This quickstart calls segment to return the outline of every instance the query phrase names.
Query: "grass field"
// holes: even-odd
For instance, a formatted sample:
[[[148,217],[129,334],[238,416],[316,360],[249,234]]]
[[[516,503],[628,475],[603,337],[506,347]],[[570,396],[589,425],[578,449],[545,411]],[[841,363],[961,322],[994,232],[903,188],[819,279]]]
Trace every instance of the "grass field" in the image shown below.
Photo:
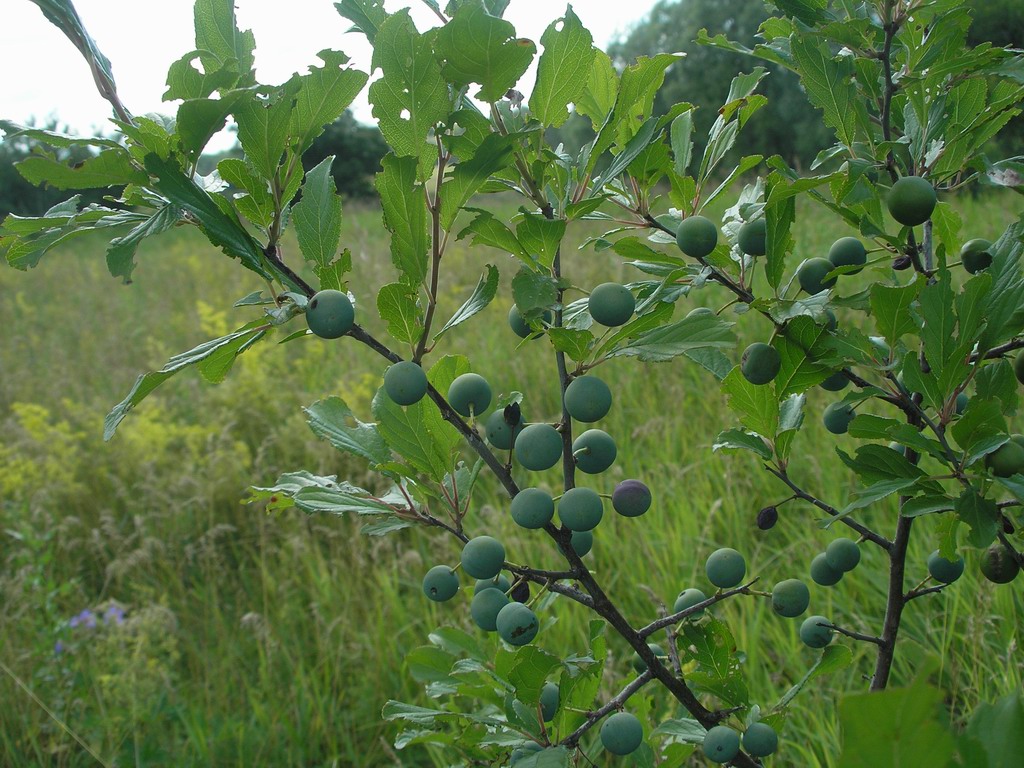
[[[358,536],[358,523],[335,517],[274,516],[239,503],[250,484],[269,484],[282,472],[301,468],[372,484],[364,466],[333,452],[306,429],[300,407],[326,395],[341,395],[365,421],[385,364],[350,341],[265,344],[242,357],[225,383],[214,388],[190,372],[173,379],[129,416],[112,442],[102,442],[102,418],[142,371],[159,368],[171,355],[250,320],[256,309],[230,309],[233,301],[263,286],[191,231],[180,230],[144,245],[135,284],[126,288],[105,274],[102,239],[79,239],[27,275],[0,267],[0,417],[5,437],[0,446],[0,662],[0,764],[15,766],[447,766],[451,755],[391,748],[395,731],[378,716],[386,699],[422,701],[422,691],[402,669],[402,659],[440,623],[472,628],[464,599],[437,607],[423,598],[419,582],[428,566],[455,558],[453,543],[434,532],[406,532],[383,539]],[[604,426],[620,443],[620,459],[601,484],[638,476],[654,488],[656,507],[641,520],[607,519],[598,531],[591,566],[631,619],[644,624],[656,610],[642,584],[669,603],[681,588],[704,585],[703,560],[714,547],[735,546],[767,585],[800,574],[834,534],[820,530],[810,506],[786,505],[777,528],[763,533],[753,525],[758,508],[789,494],[751,459],[711,454],[713,436],[733,423],[712,378],[685,361],[646,366],[619,359],[600,368],[617,401]],[[1022,686],[1024,666],[1018,647],[1024,607],[1020,585],[997,589],[976,577],[976,553],[968,553],[968,574],[943,595],[914,602],[906,613],[894,683],[905,683],[923,667],[947,690],[952,717],[959,723],[976,704]],[[559,395],[547,342],[525,345],[511,362],[515,338],[505,323],[515,265],[508,255],[455,243],[447,260],[442,318],[468,296],[487,260],[501,268],[503,291],[482,316],[451,333],[446,350],[464,352],[499,391],[524,391],[527,418],[553,417]],[[796,637],[797,623],[776,619],[762,601],[742,600],[719,607],[745,652],[749,685],[762,708],[776,702],[815,659]],[[856,646],[854,666],[801,694],[791,708],[780,765],[829,766],[838,750],[834,692],[862,688],[874,655]],[[855,630],[878,631],[885,602],[881,555],[865,547],[865,562],[834,589],[812,588],[812,610]],[[829,393],[811,391],[793,473],[803,485],[841,506],[853,482],[831,449],[838,442],[815,419]],[[355,257],[359,319],[381,338],[384,330],[368,316],[378,286],[394,278],[378,210],[349,208],[344,236]],[[478,497],[470,532],[496,532],[521,561],[555,568],[558,559],[549,543],[512,525],[498,489],[487,483]],[[993,238],[1015,215],[1015,199],[992,197],[956,200],[971,235]],[[558,654],[582,650],[587,617],[575,604],[558,603],[556,623],[541,634],[538,644]],[[611,255],[568,248],[565,272],[579,285],[633,277]],[[797,259],[820,253],[845,230],[813,209],[800,209]],[[923,578],[935,521],[922,519],[911,551],[911,579]],[[630,666],[626,647],[613,641],[614,670],[606,690],[620,688]],[[891,534],[895,509],[882,504],[865,512],[865,521]],[[699,303],[719,308],[728,298],[710,288],[691,297],[677,314]],[[752,341],[767,333],[755,318],[742,317],[740,337]]]

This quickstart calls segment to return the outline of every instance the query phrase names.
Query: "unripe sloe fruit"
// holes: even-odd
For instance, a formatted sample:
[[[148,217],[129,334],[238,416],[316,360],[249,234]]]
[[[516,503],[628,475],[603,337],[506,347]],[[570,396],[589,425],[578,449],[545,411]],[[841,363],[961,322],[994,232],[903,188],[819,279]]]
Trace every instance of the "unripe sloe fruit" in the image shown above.
[[[1017,378],[1018,382],[1024,384],[1024,350],[1018,354],[1014,360],[1013,365],[1015,376]]]
[[[1024,447],[1011,440],[1001,446],[993,452],[987,455],[985,461],[986,466],[991,469],[994,475],[998,477],[1008,477],[1024,471]]]
[[[464,546],[461,556],[462,569],[469,575],[477,579],[490,579],[496,577],[502,569],[506,554],[504,546],[497,540],[492,537],[484,535],[470,539]]]
[[[439,565],[431,568],[424,577],[422,587],[425,595],[430,599],[437,602],[444,602],[455,596],[459,589],[460,583],[458,574],[446,565]]]
[[[824,425],[828,431],[834,434],[843,434],[848,431],[849,425],[855,415],[852,405],[842,402],[829,404],[823,413],[823,421]]]
[[[955,400],[954,411],[956,415],[961,415],[966,408],[969,402],[969,396],[964,392],[959,392]]]
[[[596,527],[600,522],[603,516],[603,504],[600,495],[588,488],[578,487],[565,491],[558,504],[558,514],[563,525],[570,530],[577,531],[589,531]]]
[[[497,589],[485,589],[476,593],[471,602],[470,609],[471,617],[478,627],[488,632],[496,631],[496,621],[498,613],[511,602],[504,592]]]
[[[639,720],[631,713],[619,712],[608,717],[601,726],[600,737],[602,744],[607,751],[616,755],[628,755],[635,751],[642,743],[643,735],[643,727]]]
[[[389,398],[397,404],[403,406],[412,405],[421,400],[426,393],[428,383],[426,375],[420,365],[410,361],[402,361],[389,367],[384,376],[384,388]]]
[[[588,554],[592,549],[594,540],[593,531],[573,531],[570,542],[574,552],[581,558]]]
[[[354,308],[347,295],[340,291],[332,289],[326,289],[318,292],[309,300],[306,311],[306,318],[308,326],[313,333],[321,338],[330,339],[338,338],[348,333],[354,325]]]
[[[990,241],[980,238],[976,238],[968,241],[962,246],[960,253],[961,262],[965,270],[971,274],[975,274],[989,267],[992,262],[992,257],[989,251],[991,245]]]
[[[541,471],[551,468],[562,458],[562,437],[555,428],[548,424],[532,424],[525,427],[515,438],[514,451],[517,461],[526,469],[533,471]]]
[[[511,587],[511,581],[503,574],[500,573],[496,576],[489,579],[478,579],[475,584],[474,589],[474,595],[486,589],[496,589],[506,594]]]
[[[802,624],[799,631],[800,637],[803,643],[812,648],[823,648],[829,644],[832,638],[833,630],[829,627],[821,625],[830,623],[828,619],[822,616],[815,615],[807,618]]]
[[[542,332],[534,333],[529,324],[519,311],[517,305],[513,304],[508,314],[508,323],[511,329],[521,338],[526,338],[533,334],[533,339],[539,339],[544,335]],[[552,315],[550,311],[545,310],[542,316],[542,321],[545,325],[549,325],[552,321]]]
[[[590,474],[598,474],[608,469],[614,462],[617,454],[617,450],[614,440],[603,430],[591,429],[584,432],[573,442],[572,447],[577,466],[581,471]]]
[[[554,717],[557,712],[560,697],[558,685],[552,682],[546,682],[541,691],[540,700],[543,722],[550,722]]]
[[[572,418],[580,422],[589,423],[598,421],[606,416],[612,404],[612,394],[606,383],[595,376],[589,375],[573,379],[565,390],[564,401],[566,409]]]
[[[826,563],[835,570],[846,572],[852,571],[860,561],[861,553],[859,546],[849,538],[838,538],[829,543],[825,552]]]
[[[507,409],[501,409],[494,412],[489,416],[485,424],[485,431],[488,442],[494,447],[500,450],[510,450],[515,442],[515,436],[526,425],[520,412],[519,419],[515,427],[508,423],[505,413]]]
[[[821,382],[820,386],[827,391],[840,391],[846,387],[850,382],[849,380],[842,371],[838,371]]]
[[[744,223],[740,228],[738,234],[738,246],[743,253],[753,256],[762,256],[766,254],[766,222],[763,217],[752,221]]]
[[[457,377],[450,386],[447,395],[448,402],[456,412],[465,417],[472,415],[481,416],[490,405],[492,396],[491,387],[483,377],[474,373],[466,373]]]
[[[705,756],[714,763],[725,763],[735,758],[740,751],[740,736],[738,732],[727,726],[719,725],[711,728],[705,735],[702,748]]]
[[[770,530],[777,522],[779,517],[777,508],[774,506],[768,506],[763,508],[758,512],[757,519],[757,527],[762,530]]]
[[[962,557],[958,557],[956,561],[949,561],[940,555],[939,550],[936,550],[929,555],[927,562],[927,568],[931,576],[936,580],[943,583],[953,583],[963,574],[965,566],[965,562]]]
[[[648,667],[647,663],[643,660],[637,652],[634,652],[631,662],[632,669],[638,674],[644,672]],[[667,655],[665,650],[658,643],[648,643],[648,647],[655,656],[659,658],[665,658]]]
[[[1004,584],[1013,581],[1020,571],[1020,567],[1009,550],[1000,542],[996,542],[983,553],[980,568],[986,579],[997,584]]]
[[[828,260],[834,267],[847,266],[856,266],[861,267],[846,274],[858,274],[867,260],[867,251],[862,242],[857,237],[843,237],[833,243],[828,254]]]
[[[539,622],[534,612],[524,604],[516,602],[511,602],[499,611],[496,620],[496,628],[500,637],[508,643],[515,646],[526,645],[536,637],[539,629]]]
[[[834,568],[828,564],[825,553],[821,553],[813,558],[810,568],[810,574],[813,581],[822,586],[832,586],[839,582],[842,578],[843,572]]]
[[[706,574],[710,582],[714,585],[721,588],[730,588],[739,585],[742,581],[746,572],[745,560],[741,554],[732,548],[721,548],[712,553],[706,561]]]
[[[626,517],[637,517],[643,515],[650,507],[652,503],[652,494],[647,485],[638,480],[631,479],[620,482],[615,488],[612,495],[612,505],[616,512]]]
[[[937,203],[937,197],[935,191],[930,182],[919,176],[906,176],[896,181],[888,193],[886,201],[889,212],[897,222],[906,226],[916,226],[923,223],[929,219]]]
[[[805,612],[809,604],[810,594],[806,585],[798,579],[787,579],[776,584],[772,591],[772,607],[775,613],[783,617],[794,618]]]
[[[740,367],[742,375],[751,383],[757,385],[767,384],[775,379],[781,367],[781,359],[777,350],[770,345],[762,342],[756,342],[748,347],[742,355]]]
[[[680,593],[676,599],[673,606],[673,613],[678,613],[707,600],[707,597],[703,591],[695,588],[688,588]],[[687,616],[687,620],[695,620],[704,614],[706,608],[701,609]]]
[[[758,722],[750,725],[743,734],[742,743],[747,753],[754,757],[763,757],[771,755],[778,749],[778,736],[772,727],[762,722]]]
[[[513,520],[520,526],[527,529],[537,529],[542,528],[551,521],[554,515],[555,505],[551,495],[539,488],[527,488],[520,490],[512,500],[510,510]]]
[[[588,309],[594,321],[604,326],[613,327],[624,325],[632,316],[635,309],[635,300],[632,294],[626,287],[616,283],[604,283],[594,288],[590,294],[588,301]]]
[[[835,276],[826,280],[825,276],[834,269],[834,265],[826,258],[815,257],[807,260],[798,267],[797,274],[797,279],[802,289],[809,295],[814,295],[831,288],[836,284]]]
[[[693,258],[702,259],[711,254],[717,244],[718,232],[714,223],[705,217],[698,215],[694,215],[683,220],[676,231],[676,241],[678,246],[683,253]]]

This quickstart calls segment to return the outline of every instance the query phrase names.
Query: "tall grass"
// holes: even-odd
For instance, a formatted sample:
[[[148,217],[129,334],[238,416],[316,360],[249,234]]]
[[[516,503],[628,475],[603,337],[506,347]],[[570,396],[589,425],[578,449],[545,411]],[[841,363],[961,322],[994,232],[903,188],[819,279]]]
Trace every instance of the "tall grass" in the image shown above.
[[[158,368],[171,355],[244,323],[254,311],[230,309],[232,301],[263,286],[191,231],[179,231],[143,246],[135,285],[123,287],[105,275],[102,239],[81,239],[29,274],[0,270],[0,416],[6,437],[0,447],[0,661],[51,710],[49,715],[8,675],[0,675],[0,765],[88,766],[96,764],[71,731],[109,764],[203,766],[447,765],[446,756],[390,747],[394,732],[378,715],[387,698],[417,700],[423,695],[402,669],[402,658],[440,622],[472,629],[463,600],[438,607],[423,599],[419,581],[428,566],[456,558],[454,543],[433,532],[403,532],[385,539],[358,536],[358,524],[344,518],[273,515],[240,504],[248,485],[271,483],[280,472],[302,468],[373,484],[365,467],[318,442],[304,425],[300,407],[326,395],[341,395],[364,420],[385,364],[355,343],[309,339],[257,347],[240,359],[226,383],[213,388],[188,372],[172,380],[131,414],[111,443],[102,443],[102,418],[142,371]],[[765,586],[799,574],[835,534],[821,529],[811,508],[788,504],[776,529],[760,532],[754,524],[757,509],[789,494],[748,457],[712,454],[713,436],[733,422],[712,379],[687,362],[643,366],[617,359],[598,369],[615,391],[615,406],[603,425],[620,443],[620,459],[608,474],[585,482],[605,490],[622,477],[643,477],[655,491],[655,507],[641,520],[607,519],[598,531],[591,565],[630,619],[645,623],[657,610],[645,588],[668,602],[685,586],[704,586],[702,562],[713,547],[739,548]],[[894,683],[933,663],[957,721],[981,702],[1021,685],[1024,676],[1017,643],[1024,608],[1019,588],[994,588],[969,569],[946,593],[913,603],[905,616]],[[514,337],[505,325],[515,261],[506,255],[456,242],[447,257],[441,318],[468,296],[486,261],[500,266],[504,286],[486,314],[451,333],[445,350],[466,354],[499,392],[522,391],[527,419],[552,418],[559,398],[548,344],[527,342],[512,356]],[[718,610],[733,629],[757,703],[769,707],[801,676],[815,656],[798,642],[795,622],[776,619],[760,600],[729,601]],[[828,766],[838,751],[834,691],[863,687],[873,656],[857,647],[855,665],[795,700],[785,733],[789,765]],[[833,589],[812,587],[812,608],[855,630],[878,631],[884,606],[885,577],[881,554],[865,546],[865,562]],[[371,311],[377,287],[394,278],[379,210],[349,208],[345,236],[357,263],[353,285],[360,321],[383,338]],[[831,450],[853,442],[827,434],[816,419],[828,393],[811,392],[793,473],[806,487],[842,504],[853,480]],[[517,560],[554,568],[558,558],[547,540],[511,525],[500,489],[484,481],[471,520],[472,531],[499,534]],[[609,254],[568,246],[565,272],[579,285],[636,278]],[[560,603],[538,643],[557,654],[581,649],[588,617],[576,604]],[[1008,197],[957,200],[968,233],[992,237],[1014,216]],[[809,207],[798,220],[796,259],[822,253],[843,228]],[[922,519],[910,560],[911,578],[922,577],[935,523]],[[628,672],[629,648],[613,641],[612,692]],[[867,522],[890,533],[896,511],[883,503],[865,512]],[[752,341],[766,333],[755,317],[738,317],[741,338]],[[95,628],[67,624],[85,608],[100,617]],[[718,307],[728,299],[710,288],[691,301]],[[124,624],[101,618],[112,604],[125,610]],[[529,479],[555,487],[556,474]]]

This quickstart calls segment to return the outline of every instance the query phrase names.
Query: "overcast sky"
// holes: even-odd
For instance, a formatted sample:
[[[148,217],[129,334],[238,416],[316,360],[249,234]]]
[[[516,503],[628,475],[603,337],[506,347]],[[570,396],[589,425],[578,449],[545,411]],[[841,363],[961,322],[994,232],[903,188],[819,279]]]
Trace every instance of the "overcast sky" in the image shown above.
[[[42,121],[52,114],[82,134],[105,124],[111,109],[98,95],[86,64],[74,47],[29,0],[2,0],[4,7],[0,22],[0,117],[23,123],[33,117]],[[112,63],[119,92],[128,109],[137,114],[155,111],[171,112],[177,107],[161,102],[168,65],[195,47],[191,0],[76,0],[75,4],[89,32]],[[315,54],[326,47],[346,51],[360,69],[369,71],[370,49],[361,35],[345,33],[351,25],[335,11],[332,0],[235,0],[240,28],[253,30],[257,42],[256,62],[259,81],[275,84],[319,61]],[[652,8],[656,0],[577,0],[572,7],[602,47]],[[545,26],[564,12],[562,3],[543,0],[512,0],[505,17],[516,26],[517,34],[538,41]],[[421,30],[437,23],[436,17],[415,0],[384,0],[390,12],[411,5],[415,21]],[[372,121],[365,90],[353,106],[359,120]],[[534,74],[532,67],[519,86],[528,95]],[[224,140],[211,144],[211,149],[224,148]]]

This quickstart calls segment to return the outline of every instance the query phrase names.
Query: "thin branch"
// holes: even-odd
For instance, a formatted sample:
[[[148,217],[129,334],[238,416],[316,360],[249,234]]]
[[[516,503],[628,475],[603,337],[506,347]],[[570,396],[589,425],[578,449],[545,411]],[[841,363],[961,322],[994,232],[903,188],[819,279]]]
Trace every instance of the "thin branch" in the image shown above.
[[[705,600],[681,611],[667,615],[637,630],[638,636],[645,638],[663,628],[673,626],[689,616],[697,614],[714,605],[738,594],[751,594],[750,587],[760,579],[756,577],[747,583],[739,587],[720,592]]]
[[[596,725],[600,720],[613,711],[620,710],[628,699],[654,678],[649,668],[632,681],[618,694],[598,709],[588,713],[585,722],[559,743],[571,749],[575,747],[586,732]]]
[[[871,643],[881,646],[883,642],[881,638],[846,629],[831,623],[824,623],[821,625],[828,627],[834,631],[853,639]]]

